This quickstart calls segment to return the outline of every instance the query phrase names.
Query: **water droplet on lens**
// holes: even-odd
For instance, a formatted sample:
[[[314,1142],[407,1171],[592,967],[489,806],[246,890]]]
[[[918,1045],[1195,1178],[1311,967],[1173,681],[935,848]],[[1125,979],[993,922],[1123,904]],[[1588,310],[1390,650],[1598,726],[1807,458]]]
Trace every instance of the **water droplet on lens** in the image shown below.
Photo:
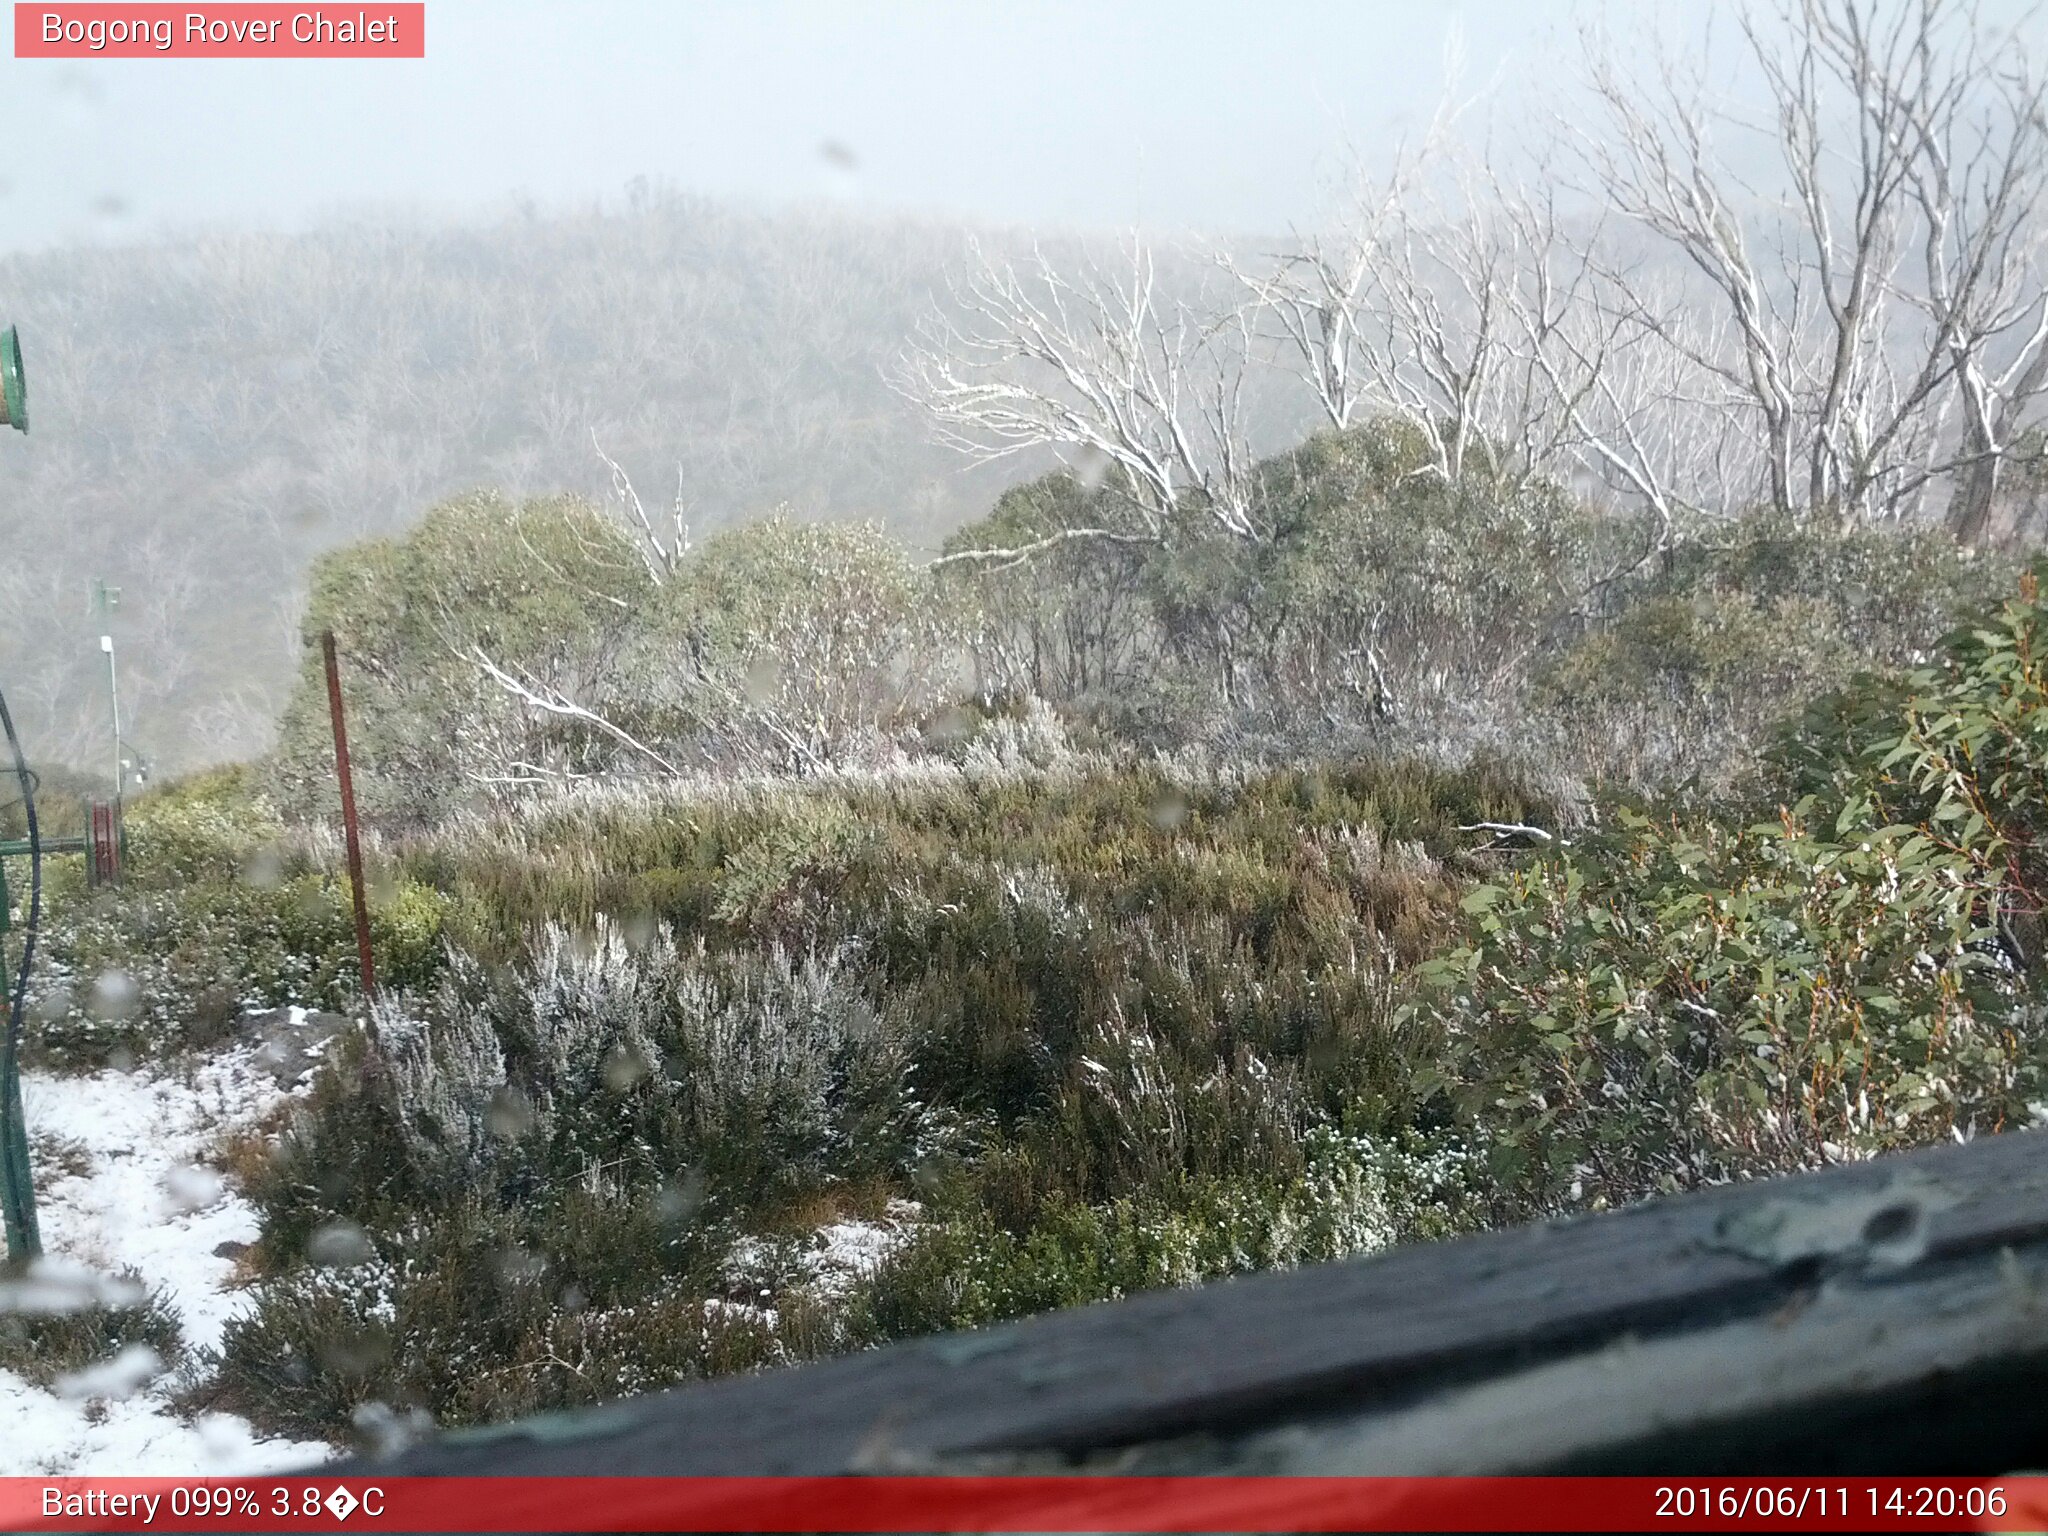
[[[110,1358],[58,1377],[51,1387],[57,1396],[69,1399],[124,1399],[132,1396],[163,1370],[164,1362],[156,1351],[143,1344],[135,1343],[127,1346]]]
[[[1150,810],[1150,819],[1159,830],[1169,832],[1178,830],[1187,820],[1191,808],[1186,796],[1178,789],[1170,787],[1161,791],[1155,798]]]
[[[362,1227],[350,1221],[337,1221],[317,1229],[308,1239],[306,1249],[308,1260],[317,1265],[341,1268],[362,1264],[372,1257],[372,1247]]]
[[[608,1052],[603,1062],[602,1073],[607,1086],[614,1092],[626,1093],[650,1076],[650,1067],[644,1056],[638,1050],[625,1046],[618,1046]]]
[[[656,1205],[657,1216],[667,1225],[680,1225],[692,1219],[703,1205],[706,1195],[706,1179],[701,1169],[689,1169],[674,1180],[663,1184],[657,1196]]]
[[[653,941],[658,931],[658,923],[653,913],[642,911],[623,919],[620,925],[621,935],[629,950],[637,953]]]
[[[514,1245],[498,1254],[496,1268],[500,1283],[508,1287],[524,1285],[538,1281],[546,1272],[548,1265],[545,1256]]]
[[[1101,487],[1107,477],[1111,464],[1109,454],[1088,444],[1075,455],[1072,465],[1072,471],[1075,479],[1085,491],[1093,491]]]
[[[759,704],[772,702],[777,696],[780,683],[780,663],[773,655],[765,655],[754,659],[747,667],[744,679],[744,689],[750,701]]]
[[[281,886],[284,880],[283,863],[280,853],[274,848],[265,847],[254,852],[245,863],[243,877],[246,884],[261,890],[272,890]]]
[[[93,984],[90,1001],[91,1012],[101,1020],[114,1021],[132,1018],[140,1011],[139,989],[131,976],[117,968],[101,972]]]
[[[165,1176],[164,1185],[171,1204],[179,1211],[189,1213],[203,1210],[217,1203],[225,1193],[225,1182],[212,1170],[195,1165],[173,1167]]]
[[[39,992],[30,1004],[28,1012],[32,1021],[45,1024],[60,1021],[70,1014],[73,1004],[73,995],[68,984],[59,981],[46,991]]]
[[[535,1117],[529,1100],[516,1088],[506,1085],[495,1091],[486,1110],[485,1123],[491,1134],[506,1140],[516,1140],[532,1129]]]

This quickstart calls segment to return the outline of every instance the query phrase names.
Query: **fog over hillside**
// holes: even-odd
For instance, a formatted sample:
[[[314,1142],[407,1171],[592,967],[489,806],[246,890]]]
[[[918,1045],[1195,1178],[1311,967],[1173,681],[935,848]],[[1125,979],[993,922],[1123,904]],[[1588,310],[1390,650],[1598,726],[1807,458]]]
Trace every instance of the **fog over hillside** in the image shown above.
[[[491,221],[456,225],[344,223],[294,235],[240,233],[0,258],[0,288],[27,343],[37,427],[12,456],[0,506],[0,539],[30,557],[0,563],[0,641],[16,707],[41,758],[98,763],[107,705],[90,593],[96,579],[121,589],[115,619],[130,737],[159,772],[246,754],[263,743],[295,659],[302,576],[310,555],[344,542],[403,529],[438,498],[476,486],[605,496],[611,476],[597,445],[626,468],[650,504],[666,509],[679,487],[698,533],[787,504],[798,517],[876,519],[909,541],[931,545],[1031,466],[974,469],[933,441],[919,410],[890,389],[885,372],[968,248],[965,228],[822,209],[759,210],[638,188],[614,205],[563,214],[523,208]],[[1023,238],[982,231],[982,243],[999,249]]]

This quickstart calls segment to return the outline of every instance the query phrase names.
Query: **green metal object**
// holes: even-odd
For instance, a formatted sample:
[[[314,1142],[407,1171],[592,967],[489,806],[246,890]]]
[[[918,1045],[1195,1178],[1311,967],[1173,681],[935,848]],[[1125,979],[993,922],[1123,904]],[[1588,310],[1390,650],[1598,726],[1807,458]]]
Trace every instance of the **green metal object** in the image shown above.
[[[7,1256],[15,1260],[33,1259],[42,1253],[35,1207],[31,1159],[26,1132],[18,1062],[12,1037],[0,1035],[0,1211],[4,1216]],[[12,998],[12,988],[4,937],[11,926],[11,898],[7,889],[4,860],[0,858],[0,999]]]
[[[4,1224],[7,1258],[20,1263],[41,1255],[30,1150],[26,1132],[19,1066],[21,1013],[34,936],[40,865],[32,865],[29,925],[23,940],[19,978],[11,974],[5,937],[12,926],[11,897],[7,890],[5,859],[8,852],[40,858],[31,776],[4,698],[0,696],[0,728],[13,755],[13,772],[20,781],[29,838],[19,845],[8,843],[0,853],[0,1224]],[[0,330],[0,425],[28,432],[26,375],[17,331],[11,326]]]
[[[27,389],[20,343],[16,329],[10,326],[0,331],[0,425],[11,426],[24,434],[28,431]]]
[[[44,857],[56,854],[90,854],[92,850],[90,840],[83,835],[40,839],[39,846]],[[26,840],[0,840],[0,857],[29,857],[32,851],[31,846]],[[0,932],[7,928],[5,914],[0,912]],[[0,880],[4,880],[4,867],[0,867]]]

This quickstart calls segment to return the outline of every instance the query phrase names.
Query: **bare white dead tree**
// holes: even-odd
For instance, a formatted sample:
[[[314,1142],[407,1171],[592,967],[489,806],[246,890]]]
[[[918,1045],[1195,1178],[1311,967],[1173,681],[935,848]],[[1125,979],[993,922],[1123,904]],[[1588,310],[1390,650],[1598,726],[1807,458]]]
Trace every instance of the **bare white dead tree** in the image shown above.
[[[1988,533],[2002,470],[2013,461],[2048,386],[2048,131],[2048,82],[2017,30],[2005,38],[1987,38],[1973,23],[1960,58],[1942,75],[1932,63],[1922,67],[1939,82],[1927,99],[1903,104],[1910,127],[1909,193],[1918,217],[1925,299],[1909,292],[1953,359],[1958,426],[1947,521],[1959,539],[1974,544]],[[1944,435],[1938,427],[1928,433],[1937,455]]]
[[[676,493],[658,529],[626,469],[604,451],[593,428],[591,445],[610,472],[610,502],[633,535],[650,578],[658,586],[665,582],[689,552],[691,546],[683,469],[678,465]]]
[[[830,760],[833,742],[825,721],[806,719],[713,668],[690,668],[686,686],[698,711],[717,721],[717,734],[728,758],[754,772],[799,774],[821,770]],[[646,742],[603,713],[579,702],[561,685],[540,678],[528,669],[501,665],[477,645],[460,654],[525,714],[580,722],[620,744],[665,776],[680,777],[686,772],[676,758]],[[518,731],[485,731],[477,742],[483,767],[468,774],[474,783],[497,788],[530,787],[604,775],[541,759],[548,755]]]
[[[1441,140],[1449,115],[1441,115],[1429,138],[1382,180],[1367,181],[1330,226],[1295,238],[1292,248],[1266,256],[1266,266],[1248,271],[1228,254],[1217,258],[1245,289],[1250,324],[1285,370],[1309,391],[1326,426],[1343,431],[1369,414],[1397,418],[1416,432],[1429,453],[1428,471],[1453,484],[1479,463],[1498,475],[1502,445],[1525,441],[1539,427],[1528,394],[1531,378],[1505,344],[1503,297],[1519,257],[1516,228],[1480,199],[1432,195],[1426,179],[1458,158]]]
[[[1151,546],[1159,541],[1156,533],[1130,533],[1103,526],[1072,526],[1058,529],[1041,537],[1020,544],[991,548],[963,549],[939,556],[929,562],[929,568],[936,570],[959,565],[977,566],[991,572],[1000,572],[1026,563],[1036,556],[1064,544],[1077,541]]]
[[[1382,312],[1362,329],[1372,339],[1364,354],[1376,401],[1411,427],[1426,445],[1433,473],[1454,486],[1476,470],[1497,491],[1507,492],[1558,467],[1571,424],[1542,368],[1546,354],[1524,346],[1516,323],[1526,303],[1540,308],[1550,302],[1555,233],[1507,196],[1485,160],[1459,155],[1447,192],[1418,187],[1414,197],[1394,209],[1376,288]]]
[[[1092,538],[1160,542],[1193,527],[1254,540],[1252,459],[1243,431],[1245,377],[1250,346],[1249,317],[1231,306],[1209,314],[1160,296],[1154,252],[1135,236],[1125,248],[1127,270],[1113,275],[1084,253],[1066,271],[1038,247],[1022,265],[988,257],[976,246],[974,269],[953,287],[950,307],[926,319],[892,383],[931,412],[943,441],[982,462],[1047,449],[1073,468],[1101,465],[1118,490],[1123,519],[1103,526],[1060,530],[1042,544]],[[975,560],[999,560],[1025,556],[1021,550],[972,552]]]
[[[1554,178],[1537,176],[1535,190],[1514,189],[1489,176],[1492,204],[1515,233],[1512,261],[1500,275],[1500,305],[1506,315],[1502,348],[1514,358],[1509,373],[1521,386],[1513,419],[1520,423],[1518,439],[1499,429],[1533,471],[1562,477],[1574,471],[1606,489],[1612,500],[1649,511],[1658,529],[1652,552],[1667,548],[1682,512],[1723,513],[1745,500],[1754,481],[1753,455],[1746,455],[1741,403],[1698,359],[1722,351],[1718,316],[1689,304],[1682,290],[1635,270],[1610,266],[1603,220],[1595,210],[1570,219],[1560,211]]]
[[[1308,389],[1326,425],[1341,431],[1369,412],[1420,403],[1413,373],[1395,360],[1419,361],[1418,339],[1395,312],[1401,299],[1416,297],[1415,284],[1398,278],[1404,264],[1412,270],[1419,227],[1413,208],[1432,175],[1453,158],[1453,134],[1460,119],[1484,93],[1461,99],[1464,54],[1462,32],[1454,24],[1445,51],[1445,88],[1430,119],[1413,143],[1396,145],[1384,170],[1353,145],[1344,156],[1346,170],[1335,217],[1318,229],[1294,232],[1289,246],[1248,269],[1228,252],[1216,259],[1248,295],[1261,337],[1273,344],[1274,357]],[[1425,407],[1404,413],[1417,423],[1436,421]]]
[[[1724,323],[1705,348],[1667,331],[1655,305],[1637,304],[1637,321],[1740,402],[1762,469],[1764,501],[1779,511],[1869,522],[1914,516],[1940,488],[1950,526],[1965,540],[1983,536],[2000,472],[2048,386],[2048,299],[2043,292],[2044,191],[2048,191],[2048,139],[2043,80],[2020,27],[1990,28],[1970,0],[1920,0],[1884,7],[1867,0],[1787,0],[1741,13],[1741,48],[1763,85],[1769,114],[1760,120],[1708,90],[1705,58],[1658,53],[1649,69],[1623,68],[1613,47],[1588,40],[1603,122],[1573,133],[1582,184],[1677,262],[1696,301],[1712,304]],[[1778,175],[1764,184],[1731,146],[1767,149]]]
[[[1384,381],[1373,363],[1386,349],[1385,299],[1381,284],[1390,251],[1408,225],[1402,209],[1439,151],[1453,113],[1441,110],[1414,151],[1396,154],[1392,170],[1376,178],[1355,152],[1349,157],[1353,168],[1341,213],[1324,228],[1295,234],[1289,249],[1265,255],[1258,266],[1248,268],[1228,251],[1216,259],[1246,292],[1258,331],[1275,344],[1275,357],[1308,388],[1326,425],[1339,431],[1350,427],[1366,411],[1384,406],[1373,386]]]
[[[2037,448],[2048,385],[2048,88],[2018,24],[1993,29],[1969,0],[1769,0],[1739,13],[1737,42],[1765,107],[1711,90],[1712,52],[1639,51],[1625,67],[1615,46],[1588,39],[1599,122],[1566,129],[1573,195],[1562,213],[1554,161],[1507,176],[1450,143],[1451,106],[1383,179],[1361,179],[1343,217],[1252,269],[1219,257],[1246,297],[1230,320],[1159,302],[1149,252],[1134,246],[1128,282],[1085,263],[1070,277],[1037,251],[1024,270],[986,262],[955,296],[963,320],[932,323],[906,375],[953,443],[985,459],[1043,447],[1108,465],[1124,490],[1128,521],[1056,530],[1014,549],[961,552],[953,560],[1008,564],[1073,539],[1155,540],[1193,514],[1238,537],[1258,537],[1241,426],[1244,360],[1261,353],[1281,360],[1331,428],[1383,413],[1409,424],[1427,448],[1428,471],[1454,484],[1476,470],[1500,490],[1539,476],[1588,478],[1651,514],[1661,549],[1681,512],[1756,508],[1854,523],[1905,520],[1939,508],[1961,540],[1986,538],[2003,467]]]
[[[1469,151],[1448,139],[1451,113],[1443,113],[1418,159],[1373,188],[1334,230],[1307,238],[1263,277],[1239,274],[1265,327],[1333,426],[1343,427],[1368,411],[1403,421],[1426,447],[1428,472],[1453,485],[1477,471],[1491,492],[1510,494],[1536,476],[1588,476],[1624,501],[1649,508],[1666,535],[1682,506],[1729,504],[1720,493],[1740,459],[1729,452],[1730,406],[1690,359],[1706,343],[1696,308],[1622,280],[1606,262],[1597,208],[1572,223],[1561,214],[1553,181],[1538,165],[1525,192],[1497,171],[1487,150]]]

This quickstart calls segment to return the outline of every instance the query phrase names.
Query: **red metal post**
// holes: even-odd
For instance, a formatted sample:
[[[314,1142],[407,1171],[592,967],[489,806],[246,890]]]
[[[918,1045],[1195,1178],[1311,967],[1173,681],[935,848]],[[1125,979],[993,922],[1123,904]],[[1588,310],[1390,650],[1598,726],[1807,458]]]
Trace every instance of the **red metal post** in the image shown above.
[[[111,805],[95,801],[91,806],[91,824],[89,874],[89,883],[96,886],[111,884],[115,877],[112,849],[112,822]]]
[[[334,634],[330,630],[321,635],[339,782],[361,978],[365,999],[374,1000],[376,989],[358,825]]]

